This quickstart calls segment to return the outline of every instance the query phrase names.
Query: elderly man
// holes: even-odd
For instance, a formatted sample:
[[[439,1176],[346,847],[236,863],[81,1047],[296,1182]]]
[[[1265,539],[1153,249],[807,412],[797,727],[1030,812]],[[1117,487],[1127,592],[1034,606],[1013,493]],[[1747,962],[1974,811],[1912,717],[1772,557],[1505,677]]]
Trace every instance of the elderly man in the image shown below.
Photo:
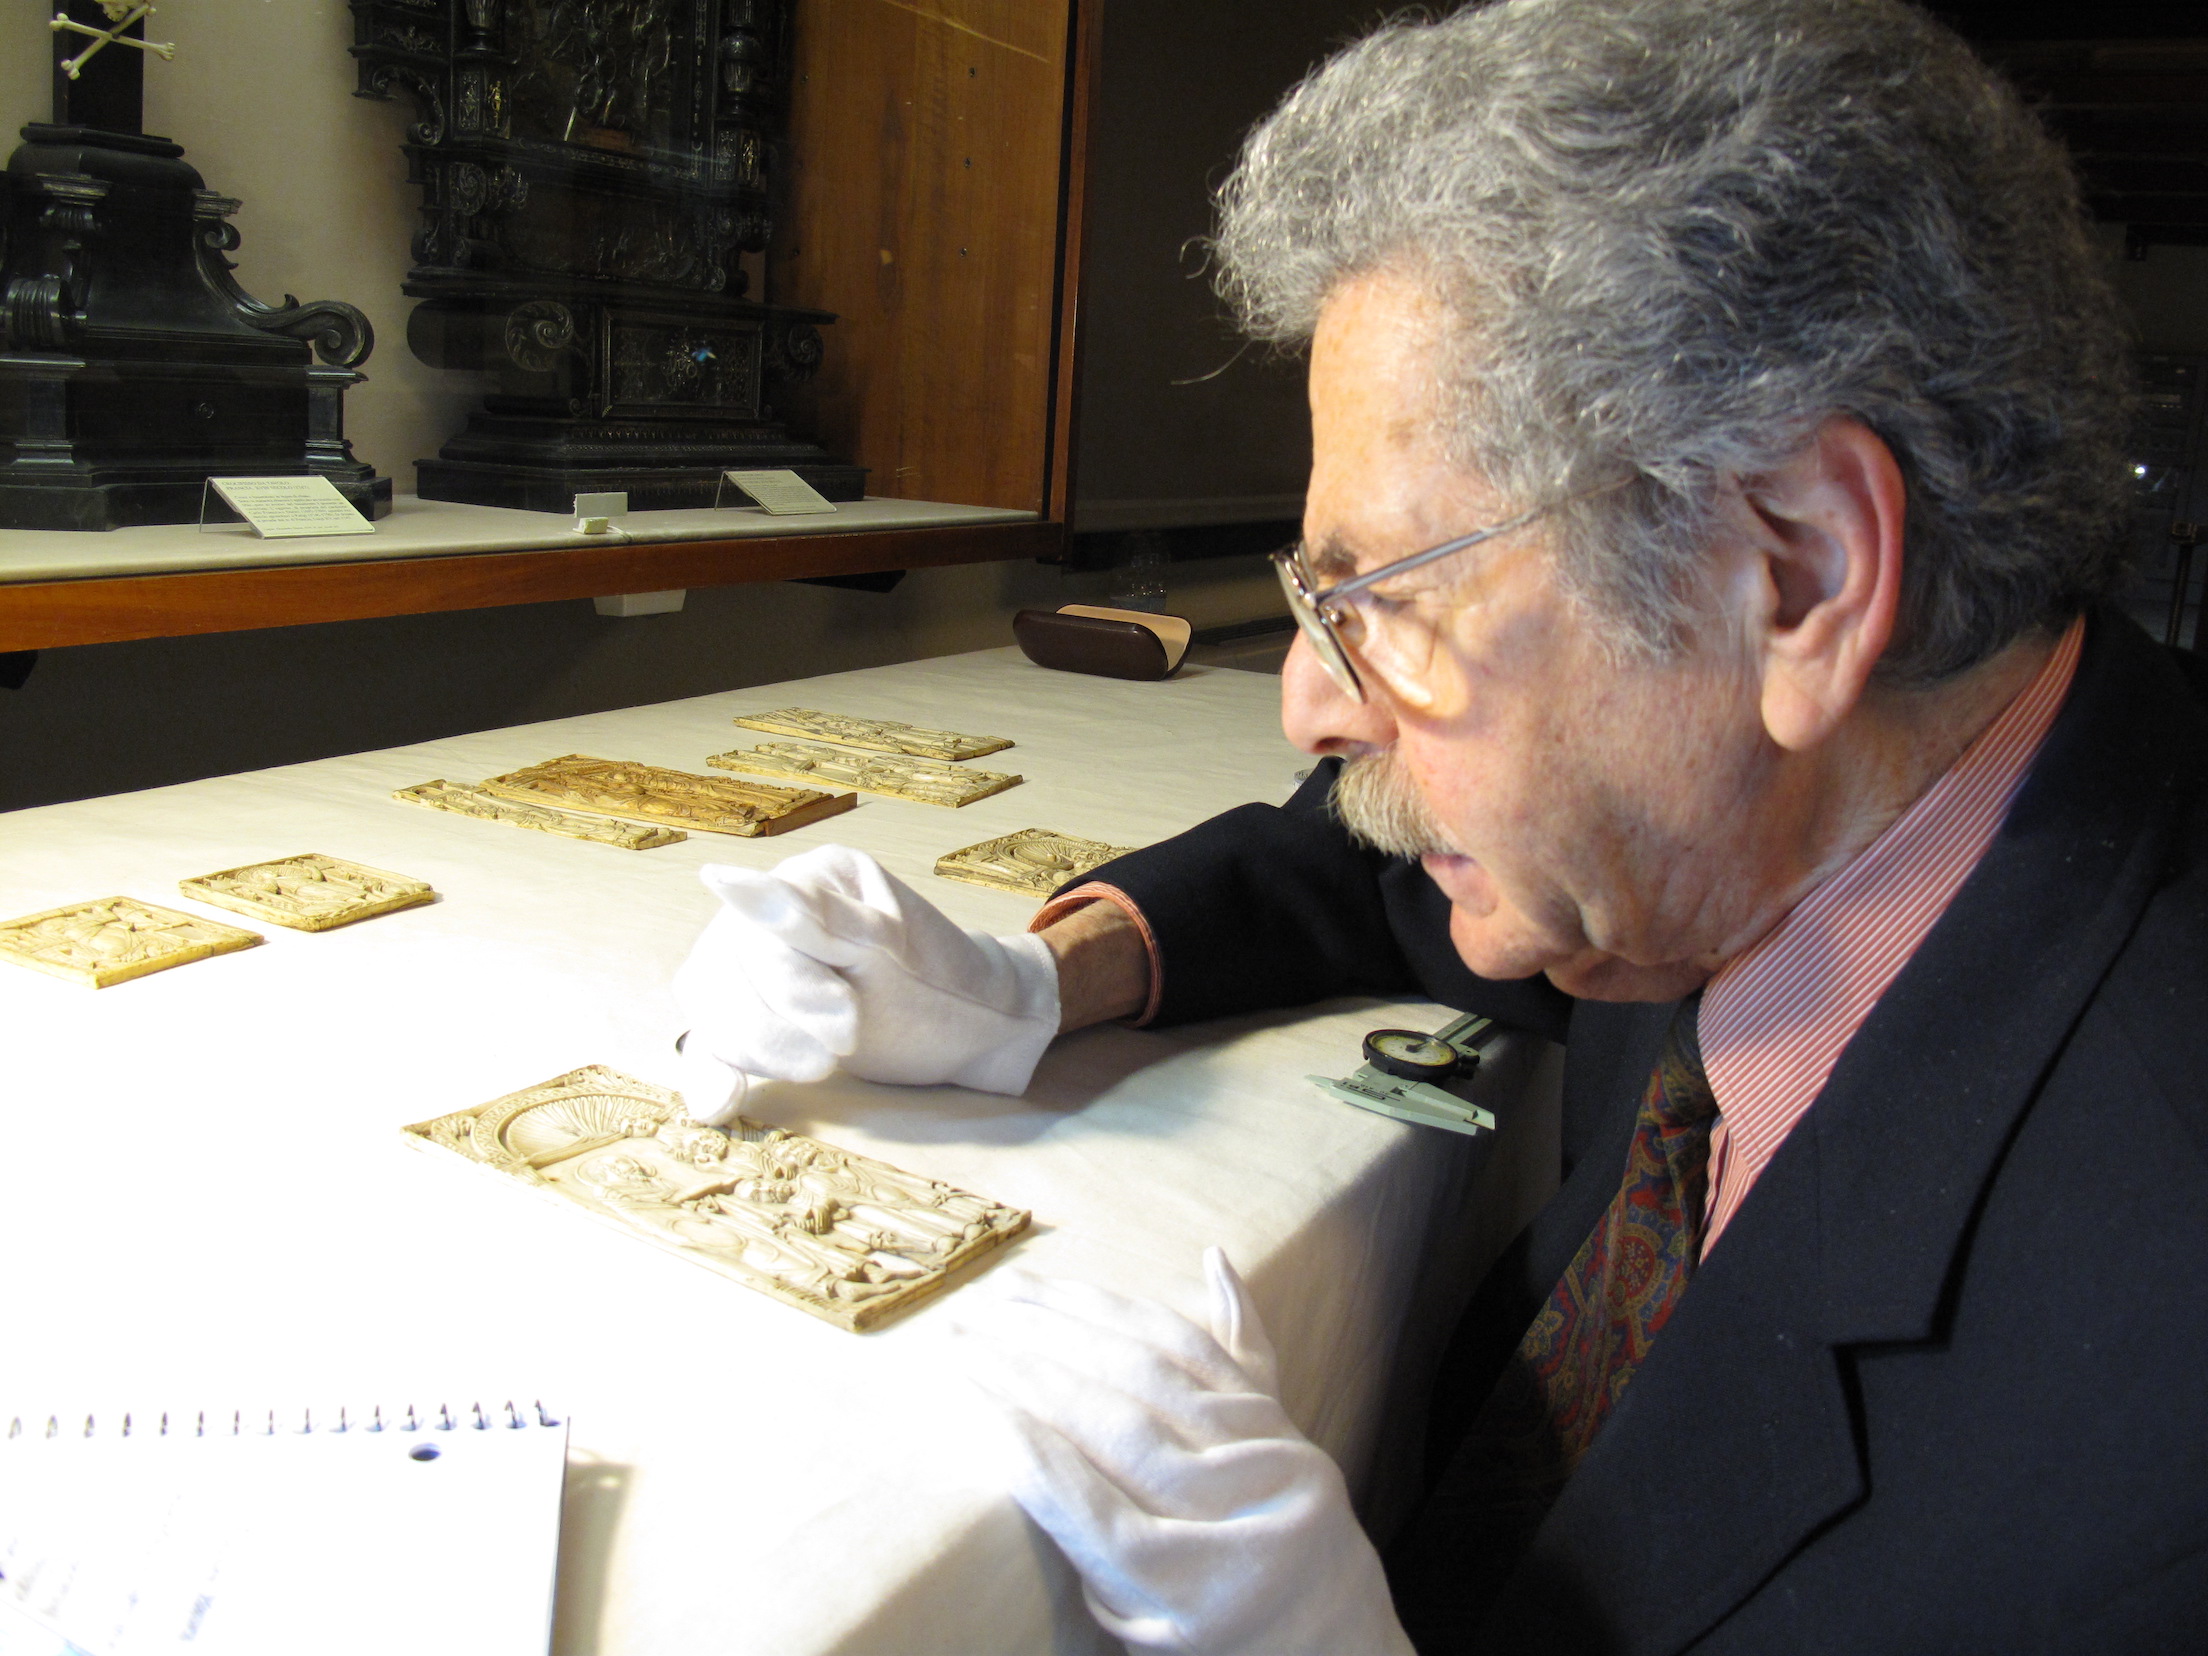
[[[1252,137],[1222,200],[1221,284],[1253,334],[1309,347],[1314,457],[1303,546],[1282,567],[1302,633],[1283,677],[1288,734],[1328,762],[1284,809],[1251,805],[1099,871],[1014,940],[962,935],[864,859],[834,849],[719,883],[728,902],[684,976],[703,1042],[729,1063],[801,1077],[828,1069],[1018,1089],[1053,1031],[1111,1017],[1189,1018],[1352,991],[1414,992],[1567,1036],[1564,1186],[1481,1289],[1435,1398],[1431,1495],[1382,1573],[1330,1467],[1273,1401],[1270,1351],[1229,1265],[1212,1257],[1213,1327],[1091,1289],[1030,1281],[970,1320],[1025,1452],[1018,1493],[1081,1570],[1098,1616],[1139,1649],[1206,1652],[1991,1650],[2195,1649],[2208,1620],[2208,1325],[2193,1278],[2208,1250],[2207,727],[2168,657],[2101,603],[2120,576],[2122,347],[2063,158],[1958,40],[1893,0],[1516,0],[1374,35],[1314,74]]]

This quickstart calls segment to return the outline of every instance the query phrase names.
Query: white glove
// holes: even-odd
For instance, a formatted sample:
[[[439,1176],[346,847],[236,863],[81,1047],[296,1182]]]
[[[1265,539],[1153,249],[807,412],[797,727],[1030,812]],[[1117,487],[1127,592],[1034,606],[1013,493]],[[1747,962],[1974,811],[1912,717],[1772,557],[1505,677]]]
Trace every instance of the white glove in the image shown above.
[[[1203,1255],[1212,1301],[1209,1333],[1162,1305],[1071,1282],[1001,1270],[999,1294],[962,1300],[955,1325],[973,1381],[1001,1407],[1013,1440],[1013,1494],[1034,1520],[1052,1535],[1083,1578],[1086,1599],[1101,1624],[1135,1651],[1192,1656],[1411,1656],[1376,1553],[1358,1523],[1336,1464],[1298,1430],[1277,1401],[1275,1356],[1245,1289],[1222,1251]]]
[[[743,1070],[733,1068],[707,1051],[702,1043],[686,1032],[677,1040],[677,1088],[692,1119],[708,1125],[727,1127],[739,1113],[749,1089],[749,1079]]]
[[[710,1057],[740,1071],[795,1082],[821,1080],[838,1067],[864,1079],[901,1084],[950,1083],[1011,1096],[1022,1092],[1059,1025],[1056,959],[1038,936],[995,937],[962,929],[862,852],[827,844],[786,860],[768,874],[719,864],[703,867],[701,877],[723,902],[674,978],[674,993],[689,1021],[685,1058]]]

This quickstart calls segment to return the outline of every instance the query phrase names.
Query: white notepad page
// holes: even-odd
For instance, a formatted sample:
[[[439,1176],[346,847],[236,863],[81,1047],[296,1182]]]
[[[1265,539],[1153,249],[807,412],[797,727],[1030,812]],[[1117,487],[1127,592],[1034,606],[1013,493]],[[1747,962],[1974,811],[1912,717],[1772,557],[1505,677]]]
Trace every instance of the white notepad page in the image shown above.
[[[549,1644],[566,1440],[565,1424],[532,1411],[470,1410],[405,1424],[305,1432],[281,1418],[207,1432],[144,1433],[25,1430],[0,1441],[0,1656],[302,1656],[543,1656]]]

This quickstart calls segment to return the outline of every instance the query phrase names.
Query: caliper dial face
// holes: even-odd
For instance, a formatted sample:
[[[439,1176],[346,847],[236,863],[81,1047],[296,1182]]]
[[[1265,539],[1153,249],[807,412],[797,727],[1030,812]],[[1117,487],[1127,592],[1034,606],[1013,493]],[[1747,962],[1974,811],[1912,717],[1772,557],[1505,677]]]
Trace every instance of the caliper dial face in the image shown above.
[[[1433,1083],[1447,1079],[1459,1066],[1462,1057],[1453,1046],[1426,1032],[1402,1029],[1382,1029],[1366,1036],[1363,1045],[1367,1060],[1386,1073],[1404,1079]]]

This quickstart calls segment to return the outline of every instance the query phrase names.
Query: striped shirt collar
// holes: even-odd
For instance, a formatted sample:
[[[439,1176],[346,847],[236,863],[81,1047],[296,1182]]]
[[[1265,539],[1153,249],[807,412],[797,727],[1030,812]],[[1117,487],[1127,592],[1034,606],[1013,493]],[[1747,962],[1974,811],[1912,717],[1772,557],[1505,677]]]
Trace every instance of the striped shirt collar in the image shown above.
[[[1766,937],[1722,968],[1705,990],[1699,1028],[1705,1067],[1722,1116],[1712,1136],[1705,1251],[1715,1242],[1779,1147],[1812,1105],[1841,1053],[1987,851],[2069,690],[2080,657],[2085,622],[2074,619],[2036,676],[1937,782],[1872,844],[1815,889]]]

